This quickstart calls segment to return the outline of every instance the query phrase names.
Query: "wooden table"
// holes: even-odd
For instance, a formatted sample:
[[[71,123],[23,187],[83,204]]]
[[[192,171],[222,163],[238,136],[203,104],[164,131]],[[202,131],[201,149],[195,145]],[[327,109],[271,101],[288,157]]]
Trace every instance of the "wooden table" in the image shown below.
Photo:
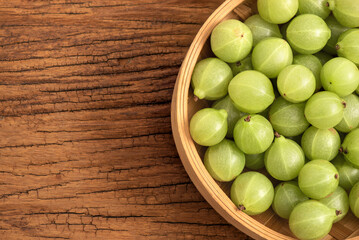
[[[170,101],[177,73],[187,50],[197,31],[214,9],[220,4],[221,0],[172,0],[168,1],[150,0],[52,0],[0,0],[0,127],[0,239],[156,239],[250,239],[221,218],[200,195],[188,177],[177,154],[171,132],[170,119]]]

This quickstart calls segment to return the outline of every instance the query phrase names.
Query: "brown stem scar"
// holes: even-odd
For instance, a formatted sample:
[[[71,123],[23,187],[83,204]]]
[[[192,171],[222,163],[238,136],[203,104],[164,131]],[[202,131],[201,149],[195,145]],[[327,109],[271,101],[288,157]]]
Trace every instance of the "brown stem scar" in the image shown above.
[[[243,211],[247,209],[242,205],[240,205],[238,206],[239,210]]]
[[[243,120],[246,122],[250,122],[251,116],[249,115]]]

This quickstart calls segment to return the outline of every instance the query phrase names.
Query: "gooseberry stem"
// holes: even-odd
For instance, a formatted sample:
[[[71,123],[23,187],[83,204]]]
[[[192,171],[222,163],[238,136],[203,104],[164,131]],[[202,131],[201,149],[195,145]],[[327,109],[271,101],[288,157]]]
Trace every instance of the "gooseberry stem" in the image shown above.
[[[345,101],[342,101],[342,105],[343,105],[345,109],[347,105]]]
[[[251,116],[249,115],[243,120],[246,122],[250,122]]]
[[[342,211],[338,210],[336,210],[336,216],[340,216],[338,215],[342,214]]]
[[[275,130],[274,134],[276,138],[280,138],[282,136],[277,132]]]
[[[340,153],[346,154],[349,152],[345,149],[342,148],[344,147],[340,147],[339,150]]]
[[[242,205],[240,205],[238,206],[239,210],[243,211],[247,209]]]

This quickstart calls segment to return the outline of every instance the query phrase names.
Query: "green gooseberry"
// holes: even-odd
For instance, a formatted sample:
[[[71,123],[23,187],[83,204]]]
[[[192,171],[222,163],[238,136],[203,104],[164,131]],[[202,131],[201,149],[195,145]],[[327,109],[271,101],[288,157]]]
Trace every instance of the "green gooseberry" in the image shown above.
[[[302,65],[289,65],[282,70],[278,76],[277,81],[277,86],[278,90],[282,97],[288,101],[295,103],[301,102],[305,101],[311,97],[315,91],[316,85],[316,81],[314,75],[311,70],[306,67]]]
[[[293,49],[299,53],[304,54],[312,54],[318,52],[323,49],[327,42],[331,36],[331,32],[323,19],[315,15],[311,14],[304,14],[296,17],[292,20],[287,29],[287,39]]]
[[[274,137],[273,129],[270,123],[267,119],[260,115],[248,115],[243,117],[239,120],[235,126],[233,134],[236,145],[246,154],[257,154],[262,153],[268,149],[272,142]]]
[[[293,54],[291,49],[288,43],[283,39],[279,38],[269,37],[259,42],[254,48],[252,54],[252,63],[254,69],[263,73],[270,78],[274,78],[278,76],[281,70],[292,63],[293,59]]]
[[[271,182],[267,177],[260,173],[256,172],[247,172],[238,176],[233,183],[231,187],[230,195],[231,199],[236,206],[242,211],[250,215],[256,215],[265,212],[271,205],[273,201],[274,194],[274,190],[273,186]]]
[[[311,125],[304,133],[301,140],[301,145],[306,156],[308,158],[311,160],[316,159],[321,159],[329,161],[333,160],[339,152],[341,142],[340,137],[338,133],[334,128],[326,129],[319,129]]]
[[[333,12],[334,16],[341,25],[352,28],[359,27],[359,1],[357,0],[328,0],[328,5],[329,9]]]
[[[322,51],[315,53],[314,56],[318,57],[318,58],[321,62],[323,66],[326,62],[327,62],[333,58],[333,56],[323,51]]]
[[[257,2],[257,6],[259,14],[263,19],[271,23],[278,24],[282,24],[287,22],[293,17],[294,17],[298,10],[298,0],[258,0]]]
[[[354,94],[350,94],[350,95],[343,97],[343,99],[346,103],[346,106],[344,110],[344,116],[341,122],[337,125],[335,127],[338,131],[346,133],[350,132],[351,130],[356,128],[359,124],[359,98],[358,96]]]
[[[255,14],[246,19],[244,23],[249,27],[252,32],[253,36],[253,46],[254,46],[262,40],[268,37],[273,37],[282,38],[279,28],[277,24],[270,23],[266,21],[257,14]]]
[[[354,63],[359,66],[359,40],[358,42],[359,36],[359,29],[351,29],[346,31],[339,36],[338,41],[335,47],[336,47],[338,55],[338,56],[346,58]]]
[[[228,130],[226,136],[228,138],[233,138],[233,131],[234,127],[238,120],[246,114],[240,111],[235,107],[233,102],[230,98],[228,94],[225,98],[218,100],[217,101],[213,103],[212,108],[217,109],[217,110],[222,109],[226,110],[226,111],[228,115],[227,120]]]
[[[333,15],[331,15],[324,21],[328,24],[327,25],[331,31],[331,36],[323,50],[324,51],[332,55],[336,55],[337,53],[336,47],[338,40],[339,36],[344,32],[350,28],[345,27],[343,26],[339,23],[338,22]]]
[[[359,182],[359,168],[355,168],[354,166],[344,159],[344,157],[342,154],[338,154],[336,158],[332,161],[332,163],[337,169],[339,173],[339,185],[348,191],[358,182]]]
[[[252,62],[251,57],[251,55],[248,55],[247,57],[235,63],[229,63],[229,67],[230,66],[232,70],[233,76],[235,76],[239,73],[248,70],[253,70]]]
[[[194,94],[200,99],[215,100],[219,99],[223,97],[227,94],[228,90],[228,85],[233,76],[231,69],[228,64],[217,58],[207,58],[197,63],[194,69],[191,82],[192,86],[194,90]]]
[[[276,133],[275,135],[276,137],[273,143],[265,153],[264,161],[266,169],[270,175],[274,178],[278,180],[284,181],[288,181],[293,179],[297,177],[300,171],[305,163],[305,156],[303,151],[301,147],[297,143],[290,139],[286,139],[286,138]]]
[[[243,23],[241,21],[234,19],[230,19],[222,22],[217,25],[213,30],[210,39],[211,48],[214,54],[219,58],[226,62],[231,63],[237,62],[245,58],[250,52],[252,48],[253,44],[253,38],[251,30]]]
[[[356,128],[347,134],[343,141],[342,146],[340,150],[344,155],[345,159],[352,164],[357,168],[359,168],[359,128]]]
[[[234,104],[240,111],[250,113],[256,113],[261,112],[271,105],[275,98],[272,84],[270,80],[263,74],[257,71],[251,70],[247,70],[236,75],[231,81],[228,87],[228,93]]]
[[[321,199],[327,196],[335,191],[339,184],[339,174],[337,170],[333,164],[326,160],[320,160],[316,159],[318,160],[313,160],[305,164],[301,170],[298,177],[298,184],[301,190],[304,194],[310,198],[315,199]]]
[[[295,55],[293,59],[293,64],[303,65],[304,66],[311,70],[315,78],[316,82],[316,86],[315,90],[318,91],[322,86],[320,78],[320,73],[322,68],[322,64],[318,57],[317,57],[313,55],[308,55],[298,54],[300,55]]]
[[[259,153],[261,154],[245,154],[246,163],[245,164],[246,167],[251,170],[258,170],[264,168],[264,153]]]
[[[324,198],[319,200],[322,203],[328,207],[336,210],[336,217],[334,221],[334,223],[338,222],[344,218],[347,214],[349,210],[349,199],[348,195],[344,189],[339,186],[332,194]]]
[[[328,129],[333,127],[337,125],[343,118],[344,113],[345,103],[339,96],[334,93],[326,91],[322,91],[317,93],[316,93],[308,100],[306,104],[304,113],[309,123],[318,128],[323,129]]]
[[[224,138],[227,132],[227,113],[224,109],[219,110],[210,108],[205,108],[200,110],[194,114],[190,121],[190,133],[194,141],[200,145],[205,146],[212,146],[217,144],[221,142]]]
[[[272,205],[272,207],[275,213],[281,217],[285,219],[289,219],[289,217],[292,211],[296,205],[307,200],[309,200],[309,198],[303,194],[298,185],[298,183],[294,181],[289,181],[291,182],[283,182],[277,185],[275,189],[274,190],[274,197]]]
[[[213,146],[210,146],[206,151],[204,158],[204,164],[206,168],[212,177],[217,181],[226,182],[234,180],[243,170],[245,165],[245,156],[243,152],[237,148],[234,142],[230,140],[224,139],[219,143]]]
[[[314,200],[307,200],[296,205],[293,210],[289,218],[289,225],[290,229],[294,235],[298,238],[302,240],[308,240],[321,239],[327,235],[330,231],[332,227],[334,221],[336,217],[336,213],[335,209],[330,208],[318,201]]]
[[[354,215],[358,218],[359,218],[359,182],[354,185],[354,186],[351,190],[349,196],[350,209],[351,209]]]
[[[322,19],[326,19],[329,15],[331,11],[330,10],[326,5],[327,4],[327,0],[299,0],[299,13],[302,14],[313,14],[318,16],[322,18]]]
[[[359,84],[359,71],[357,67],[354,63],[347,59],[342,57],[337,57],[332,59],[323,65],[321,72],[321,81],[323,86],[325,90],[330,91],[336,93],[339,97],[343,97],[348,95],[354,92],[357,88]]]
[[[278,133],[287,137],[300,135],[308,128],[310,124],[305,118],[304,113],[305,103],[294,103],[286,101],[283,97],[277,97],[273,103],[270,107],[269,115],[269,119],[275,131],[279,132]]]

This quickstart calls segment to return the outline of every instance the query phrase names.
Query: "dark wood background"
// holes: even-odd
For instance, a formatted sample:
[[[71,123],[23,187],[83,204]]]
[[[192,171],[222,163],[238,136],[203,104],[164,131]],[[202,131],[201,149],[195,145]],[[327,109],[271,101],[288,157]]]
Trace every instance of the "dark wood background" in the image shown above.
[[[177,154],[171,132],[170,119],[170,102],[177,73],[187,50],[197,31],[213,10],[219,6],[222,0],[118,0],[56,0],[52,1],[36,0],[0,0],[0,239],[155,239],[250,239],[229,224],[216,213],[197,191],[185,171]]]

